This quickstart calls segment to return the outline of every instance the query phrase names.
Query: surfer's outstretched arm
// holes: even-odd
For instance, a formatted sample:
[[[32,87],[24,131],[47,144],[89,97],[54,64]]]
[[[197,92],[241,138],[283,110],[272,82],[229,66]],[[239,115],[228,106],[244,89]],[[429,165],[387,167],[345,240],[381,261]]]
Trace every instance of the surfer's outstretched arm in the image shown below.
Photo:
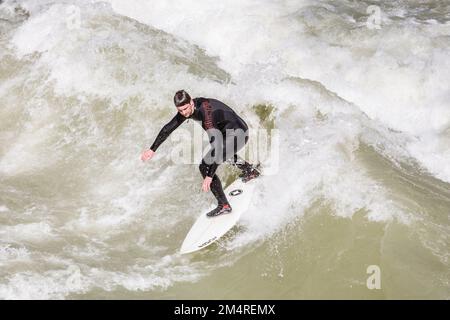
[[[151,151],[152,149],[155,153],[157,149],[157,148],[161,145],[174,130],[184,122],[187,118],[183,116],[179,113],[177,113],[172,119],[170,122],[165,125],[164,126],[160,131],[154,142],[150,148]]]
[[[141,157],[142,161],[145,161],[151,159],[159,146],[167,139],[174,130],[184,122],[187,118],[183,116],[179,113],[177,113],[172,119],[172,120],[165,125],[163,126],[149,150],[145,150],[142,154]]]

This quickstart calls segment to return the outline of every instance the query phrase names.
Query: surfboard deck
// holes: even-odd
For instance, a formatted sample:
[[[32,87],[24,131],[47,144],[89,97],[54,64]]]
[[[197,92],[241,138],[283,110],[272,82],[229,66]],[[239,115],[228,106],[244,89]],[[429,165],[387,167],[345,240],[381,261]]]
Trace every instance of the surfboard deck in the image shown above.
[[[254,179],[244,184],[241,179],[237,179],[223,191],[227,196],[233,212],[213,217],[206,217],[206,211],[200,215],[188,233],[180,249],[180,253],[183,254],[194,252],[204,248],[210,245],[216,241],[226,233],[237,223],[243,212],[245,212],[249,207],[257,179]]]

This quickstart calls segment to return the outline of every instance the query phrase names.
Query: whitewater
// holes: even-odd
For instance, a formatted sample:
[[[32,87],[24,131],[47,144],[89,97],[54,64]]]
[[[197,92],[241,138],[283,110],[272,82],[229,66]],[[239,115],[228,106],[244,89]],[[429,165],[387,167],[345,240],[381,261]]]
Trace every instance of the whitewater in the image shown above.
[[[0,299],[450,299],[450,2],[437,0],[369,1],[232,0],[224,2],[202,0],[106,1],[0,0]],[[210,193],[202,193],[198,163],[175,163],[170,156],[173,148],[192,141],[196,123],[183,123],[184,133],[163,143],[150,163],[140,161],[141,151],[149,147],[163,125],[174,116],[173,94],[183,88],[193,96],[223,100],[245,119],[252,132],[276,133],[278,163],[260,180],[249,208],[235,229],[210,247],[191,255],[179,255],[180,245],[198,215],[207,210],[215,200]],[[226,186],[238,176],[236,170],[223,164],[217,172]],[[370,289],[369,280],[373,265],[380,271],[381,286]]]

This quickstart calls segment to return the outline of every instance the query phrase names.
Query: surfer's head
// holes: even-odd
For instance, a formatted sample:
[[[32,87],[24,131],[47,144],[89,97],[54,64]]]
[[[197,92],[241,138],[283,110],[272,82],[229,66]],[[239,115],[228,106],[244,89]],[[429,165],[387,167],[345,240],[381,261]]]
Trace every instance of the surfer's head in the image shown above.
[[[194,102],[186,91],[182,90],[178,90],[180,91],[177,91],[174,97],[174,103],[179,113],[185,117],[189,117],[193,113],[194,109]]]

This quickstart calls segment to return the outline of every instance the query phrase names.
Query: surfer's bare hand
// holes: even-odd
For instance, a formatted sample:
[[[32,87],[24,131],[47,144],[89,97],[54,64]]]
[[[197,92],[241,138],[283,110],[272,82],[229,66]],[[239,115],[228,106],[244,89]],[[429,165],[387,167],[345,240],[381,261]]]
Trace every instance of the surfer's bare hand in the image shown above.
[[[141,160],[145,162],[146,161],[150,159],[154,156],[155,152],[152,150],[147,150],[143,152],[141,156]]]
[[[212,181],[212,177],[208,177],[208,176],[203,180],[202,189],[205,193],[206,192],[210,190],[210,185]]]

